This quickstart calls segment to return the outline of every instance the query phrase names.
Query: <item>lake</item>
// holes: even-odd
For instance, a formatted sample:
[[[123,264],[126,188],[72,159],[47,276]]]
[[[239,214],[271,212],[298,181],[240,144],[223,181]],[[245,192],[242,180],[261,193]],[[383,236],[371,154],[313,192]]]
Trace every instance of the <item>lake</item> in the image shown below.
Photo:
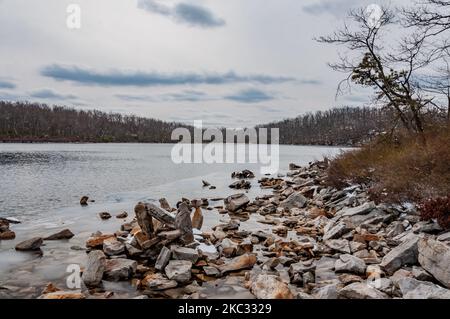
[[[155,201],[164,196],[173,207],[180,198],[207,198],[224,197],[237,192],[227,187],[232,181],[230,174],[234,171],[248,169],[254,171],[257,177],[261,177],[258,164],[174,164],[171,158],[172,145],[168,144],[0,144],[0,217],[15,217],[23,223],[11,226],[17,237],[14,241],[0,241],[0,285],[8,285],[16,288],[14,295],[32,297],[40,294],[37,288],[50,281],[61,282],[65,276],[66,264],[83,262],[85,253],[69,249],[75,245],[83,246],[86,239],[94,231],[115,232],[123,221],[113,218],[107,221],[100,221],[98,212],[108,211],[113,215],[126,210],[129,214],[128,222],[133,218],[133,207],[139,201]],[[289,163],[304,165],[311,161],[333,156],[341,152],[340,148],[305,146],[280,146],[280,175],[287,171]],[[15,252],[14,245],[33,236],[46,236],[64,228],[69,228],[77,235],[68,242],[46,242],[43,256],[38,257],[33,254]],[[208,211],[205,215],[205,229],[214,225],[223,217],[213,211]],[[257,178],[252,181],[252,189],[247,193],[251,199],[264,192],[258,187]],[[86,195],[95,200],[86,207],[79,206],[80,197]],[[218,188],[214,190],[202,187],[202,180],[206,180]]]

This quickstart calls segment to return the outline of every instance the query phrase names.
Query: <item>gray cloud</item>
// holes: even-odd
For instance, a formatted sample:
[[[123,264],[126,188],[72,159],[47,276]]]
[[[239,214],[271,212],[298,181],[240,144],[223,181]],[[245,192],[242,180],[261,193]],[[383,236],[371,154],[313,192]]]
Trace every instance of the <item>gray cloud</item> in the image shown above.
[[[219,27],[225,25],[225,21],[221,18],[217,17],[208,9],[202,6],[184,3],[179,3],[172,7],[160,3],[154,0],[138,0],[138,8],[154,13],[166,16],[172,18],[175,22],[192,26],[207,28]]]
[[[55,64],[44,67],[40,72],[41,76],[49,77],[59,81],[69,81],[80,84],[85,85],[114,86],[134,86],[138,87],[159,86],[188,85],[206,84],[217,85],[235,83],[255,83],[264,84],[283,83],[296,80],[291,77],[279,77],[261,74],[257,75],[239,75],[232,71],[225,73],[182,73],[170,73],[150,72],[132,71],[125,72],[114,70],[106,72],[100,72],[76,66],[66,66]]]
[[[29,96],[33,98],[45,99],[56,100],[72,100],[77,99],[77,96],[73,95],[68,95],[60,94],[50,89],[41,89],[43,90],[38,90],[31,93],[30,94]]]
[[[3,89],[12,89],[16,88],[16,85],[13,83],[9,81],[3,80],[0,79],[0,88]]]
[[[305,12],[309,14],[315,15],[330,14],[336,17],[344,17],[348,12],[352,8],[364,6],[369,1],[363,0],[322,0],[315,3],[303,6],[302,9]]]
[[[236,94],[229,95],[225,97],[226,99],[243,103],[257,103],[265,101],[273,100],[274,96],[268,94],[260,90],[256,89],[247,89],[236,93]]]
[[[153,96],[147,95],[118,94],[114,95],[118,98],[125,101],[138,101],[159,102],[182,102],[186,101],[191,102],[205,101],[214,99],[213,97],[209,96],[205,93],[198,91],[190,90],[186,90],[179,93],[171,93],[161,94]]]
[[[0,92],[0,98],[1,100],[10,101],[16,101],[24,99],[20,96],[21,95],[6,93],[8,92]]]

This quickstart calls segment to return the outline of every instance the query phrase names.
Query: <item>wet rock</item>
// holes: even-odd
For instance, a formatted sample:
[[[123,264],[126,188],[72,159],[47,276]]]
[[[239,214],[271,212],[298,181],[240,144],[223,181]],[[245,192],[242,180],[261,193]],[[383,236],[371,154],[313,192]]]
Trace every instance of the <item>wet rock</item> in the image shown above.
[[[370,285],[366,283],[353,283],[343,288],[339,292],[339,297],[349,299],[388,299],[389,297],[388,295],[376,289]]]
[[[173,259],[180,260],[187,260],[191,262],[192,263],[196,263],[199,257],[199,252],[195,249],[188,248],[184,247],[173,247],[171,250]]]
[[[34,251],[39,250],[43,243],[43,239],[40,237],[36,237],[22,242],[16,245],[15,249],[18,251]]]
[[[413,265],[417,263],[418,259],[418,248],[419,236],[414,236],[409,239],[407,239],[402,243],[393,249],[383,258],[380,266],[384,269],[387,273],[392,274],[404,265]]]
[[[103,220],[107,220],[111,218],[112,217],[111,214],[110,214],[107,212],[101,212],[100,214],[99,212],[99,217]]]
[[[111,281],[121,281],[130,279],[136,271],[137,267],[137,262],[132,260],[121,258],[115,259],[106,260],[104,276],[105,279]]]
[[[289,170],[298,170],[302,168],[302,167],[293,163],[290,163],[289,166]]]
[[[430,282],[419,281],[415,279],[411,278],[404,278],[399,280],[398,284],[401,291],[404,299],[450,299],[450,291]]]
[[[88,196],[84,196],[82,197],[81,197],[80,201],[80,205],[83,206],[87,206],[88,204],[89,197]]]
[[[81,292],[73,291],[59,291],[55,292],[49,293],[43,295],[38,298],[41,299],[52,299],[56,300],[75,299],[85,299],[86,295]]]
[[[281,202],[279,206],[283,208],[291,209],[296,208],[301,208],[305,207],[308,201],[306,197],[299,193],[293,193],[285,200]]]
[[[247,205],[250,201],[248,197],[244,194],[236,194],[228,197],[224,200],[225,206],[226,209],[231,212],[234,212],[243,207]]]
[[[239,181],[234,182],[228,186],[230,187],[228,188],[237,189],[250,189],[251,187],[251,183],[249,181],[241,180]]]
[[[204,180],[202,180],[203,187],[207,187],[212,185],[208,182]]]
[[[186,283],[190,281],[191,277],[191,272],[192,264],[190,261],[182,260],[171,260],[165,268],[165,273],[167,277],[171,280],[173,280],[179,283]]]
[[[86,247],[88,248],[97,249],[101,249],[103,246],[103,242],[108,239],[113,238],[115,238],[116,237],[112,234],[96,234],[86,240]]]
[[[256,278],[251,284],[251,290],[254,295],[259,299],[293,299],[294,297],[292,293],[288,287],[286,283],[282,282],[278,276],[265,274],[259,274]]]
[[[336,251],[349,254],[351,253],[350,244],[349,246],[349,241],[344,239],[339,240],[337,239],[332,239],[324,242],[326,246]]]
[[[114,238],[108,238],[110,239],[106,239],[103,243],[103,250],[106,255],[111,256],[115,256],[123,254],[125,251],[125,245],[121,242]]]
[[[82,279],[86,285],[86,286],[91,287],[95,287],[99,286],[102,281],[103,275],[105,270],[106,262],[106,258],[103,252],[98,250],[94,250],[89,253],[88,256],[86,265],[84,271],[82,275]]]
[[[156,261],[155,265],[155,269],[160,270],[158,271],[163,271],[169,262],[170,258],[172,253],[171,250],[166,247],[163,247],[160,252]]]
[[[128,213],[124,211],[125,212],[120,213],[117,215],[116,216],[117,219],[124,219],[128,217]]]
[[[192,222],[190,216],[190,209],[189,209],[187,204],[183,202],[179,205],[178,212],[175,219],[175,227],[181,231],[181,238],[180,236],[181,241],[185,244],[189,244],[193,242],[194,240]]]
[[[15,232],[14,232],[10,230],[6,230],[2,232],[0,232],[0,240],[11,240],[15,239],[16,235]]]
[[[70,239],[75,236],[74,235],[69,229],[64,229],[64,230],[44,238],[44,240],[57,240]]]
[[[344,222],[340,222],[326,230],[324,235],[323,238],[324,241],[331,239],[335,239],[339,238],[352,230],[352,228],[347,225],[348,224]]]
[[[446,244],[442,242],[435,240],[431,238],[422,238],[418,243],[418,260],[421,266],[432,275],[440,282],[446,287],[450,288],[450,247]]]
[[[252,254],[246,254],[241,256],[233,258],[230,262],[227,262],[219,268],[222,274],[224,274],[245,269],[251,269],[255,264],[257,260],[256,256]]]
[[[346,272],[360,274],[365,274],[366,270],[366,266],[365,262],[361,259],[352,255],[348,254],[343,254],[345,255],[341,255],[339,259],[335,262],[335,266],[334,267],[336,272]]]
[[[255,176],[253,172],[249,170],[244,170],[241,172],[233,172],[231,176],[233,178],[243,179],[254,178]]]

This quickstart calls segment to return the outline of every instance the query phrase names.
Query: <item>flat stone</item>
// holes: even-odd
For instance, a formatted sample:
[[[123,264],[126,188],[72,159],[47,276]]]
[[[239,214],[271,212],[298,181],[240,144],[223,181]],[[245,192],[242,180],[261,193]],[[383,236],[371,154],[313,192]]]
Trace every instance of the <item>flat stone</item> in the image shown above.
[[[347,299],[388,299],[389,297],[388,295],[374,288],[366,283],[353,283],[343,288],[339,292],[339,297]]]
[[[111,218],[112,217],[111,214],[110,214],[107,212],[102,212],[98,214],[100,215],[99,216],[102,220],[106,220]]]
[[[115,235],[113,234],[103,234],[101,235],[96,235],[89,238],[88,239],[86,242],[86,247],[89,248],[96,249],[101,248],[103,247],[103,243],[106,239],[115,238]]]
[[[398,246],[393,249],[383,258],[380,266],[389,274],[393,274],[398,269],[405,265],[413,265],[417,263],[418,259],[418,243],[420,238],[418,236],[414,236],[411,238],[407,239],[402,243]]]
[[[166,247],[163,247],[161,250],[155,263],[155,269],[160,270],[158,271],[163,271],[169,262],[170,258],[172,253],[171,250]]]
[[[103,250],[106,255],[111,256],[115,256],[123,254],[125,251],[125,245],[121,242],[114,238],[108,238],[110,239],[106,239],[103,243]]]
[[[334,267],[336,272],[346,272],[358,274],[365,274],[366,270],[366,266],[365,262],[361,259],[352,255],[348,254],[343,254],[345,255],[341,255],[339,259],[335,262],[335,266]]]
[[[191,272],[192,264],[190,261],[182,260],[171,260],[165,268],[165,273],[166,275],[170,280],[174,280],[179,283],[186,283],[190,281],[191,277]]]
[[[128,217],[128,213],[126,212],[121,212],[123,213],[118,213],[120,214],[116,215],[116,218],[120,219],[124,219]]]
[[[338,277],[335,273],[334,271],[334,267],[336,262],[336,259],[329,257],[324,256],[316,262],[315,279],[316,284],[321,283],[334,283],[339,281]]]
[[[347,223],[343,222],[339,222],[324,233],[323,239],[324,241],[332,239],[336,239],[339,238],[352,230],[352,228],[347,226]]]
[[[450,247],[446,244],[440,241],[435,240],[431,238],[424,238],[419,241],[418,246],[418,260],[421,266],[432,275],[440,282],[446,287],[450,288]]]
[[[338,299],[339,294],[340,284],[331,284],[320,287],[314,288],[312,291],[313,297],[317,299]]]
[[[69,229],[64,229],[64,230],[44,238],[44,240],[57,240],[70,239],[75,236],[74,235]]]
[[[115,281],[122,281],[130,279],[136,271],[137,267],[137,261],[121,258],[111,259],[106,261],[105,271],[104,276],[106,280]]]
[[[450,290],[441,287],[437,285],[430,282],[420,281],[413,278],[404,278],[399,280],[398,284],[401,291],[404,299],[450,299]]]
[[[256,278],[251,284],[251,290],[255,296],[259,299],[294,299],[293,295],[286,283],[282,282],[278,276],[265,274],[259,274]]]
[[[303,275],[302,274],[307,272],[311,272],[315,271],[316,267],[316,264],[311,260],[307,261],[302,261],[297,263],[293,263],[290,265],[289,272],[292,277],[297,274]]]
[[[192,263],[196,263],[199,257],[199,252],[195,249],[183,247],[173,247],[171,250],[173,259],[180,260],[187,260],[191,262]]]
[[[84,299],[87,297],[82,292],[72,291],[59,291],[55,292],[44,294],[37,299],[47,299],[58,300],[73,299],[77,300],[78,299]]]
[[[349,241],[344,239],[332,239],[324,242],[326,246],[327,246],[332,249],[339,252],[344,253],[350,254],[351,252]]]
[[[257,260],[256,256],[252,254],[244,254],[244,255],[237,257],[233,258],[230,262],[225,262],[225,264],[221,266],[220,267],[221,273],[224,274],[245,269],[252,269],[255,264]]]
[[[296,192],[296,193],[291,194],[288,198],[280,203],[279,207],[284,208],[290,209],[297,208],[303,208],[307,205],[308,199],[300,193]]]
[[[90,287],[94,287],[99,286],[102,281],[103,275],[105,270],[106,262],[106,258],[103,252],[98,250],[94,250],[89,253],[86,265],[84,271],[82,275],[82,279],[86,285],[86,286]]]
[[[146,284],[148,289],[150,290],[157,291],[171,289],[177,287],[178,285],[177,281],[173,280],[170,280],[166,278],[161,274],[153,274],[147,277],[146,278]]]
[[[39,250],[43,243],[43,239],[39,237],[35,237],[35,238],[30,239],[22,242],[16,245],[15,249],[18,251],[34,251]]]
[[[236,194],[228,197],[224,200],[226,210],[231,211],[229,212],[234,212],[243,207],[247,205],[250,201],[248,197],[244,194]]]
[[[338,212],[337,214],[343,217],[349,216],[360,215],[364,215],[369,213],[376,208],[376,206],[374,202],[367,202],[359,206],[350,208],[346,208]]]
[[[204,265],[203,270],[207,276],[215,277],[219,277],[221,274],[221,273],[216,267],[210,266],[205,266]]]

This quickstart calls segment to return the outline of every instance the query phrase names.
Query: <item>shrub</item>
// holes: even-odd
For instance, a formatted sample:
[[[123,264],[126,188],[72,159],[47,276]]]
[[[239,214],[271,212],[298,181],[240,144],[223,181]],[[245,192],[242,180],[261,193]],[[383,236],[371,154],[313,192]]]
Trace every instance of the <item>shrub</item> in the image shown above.
[[[419,206],[419,212],[420,210],[422,220],[436,219],[441,227],[445,229],[450,229],[450,193],[445,197],[439,197],[423,201]]]

